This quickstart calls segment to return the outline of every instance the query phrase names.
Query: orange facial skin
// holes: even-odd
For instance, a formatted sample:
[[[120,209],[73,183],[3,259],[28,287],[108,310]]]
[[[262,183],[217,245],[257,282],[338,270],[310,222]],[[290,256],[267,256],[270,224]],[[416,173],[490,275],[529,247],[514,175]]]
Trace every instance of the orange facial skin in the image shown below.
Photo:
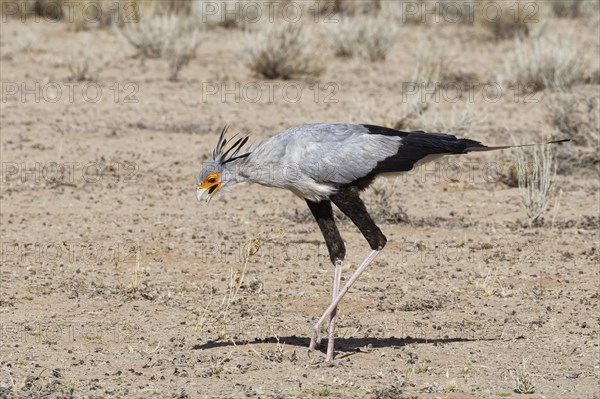
[[[221,188],[222,184],[220,180],[220,176],[219,173],[210,173],[212,174],[207,175],[203,182],[198,184],[197,187],[198,189],[209,190],[208,194],[213,194],[215,193]]]

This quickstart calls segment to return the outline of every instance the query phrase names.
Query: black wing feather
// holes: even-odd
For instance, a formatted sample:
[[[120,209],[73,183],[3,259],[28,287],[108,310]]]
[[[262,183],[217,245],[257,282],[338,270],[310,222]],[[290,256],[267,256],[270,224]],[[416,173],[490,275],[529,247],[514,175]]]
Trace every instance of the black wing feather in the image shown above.
[[[379,162],[370,174],[374,175],[382,173],[387,173],[408,171],[412,170],[417,162],[429,155],[441,154],[462,154],[477,149],[483,149],[487,147],[478,141],[467,139],[460,139],[450,134],[436,133],[427,133],[423,131],[406,132],[384,127],[372,125],[362,125],[369,130],[369,133],[390,136],[398,136],[402,138],[401,144],[397,153]]]

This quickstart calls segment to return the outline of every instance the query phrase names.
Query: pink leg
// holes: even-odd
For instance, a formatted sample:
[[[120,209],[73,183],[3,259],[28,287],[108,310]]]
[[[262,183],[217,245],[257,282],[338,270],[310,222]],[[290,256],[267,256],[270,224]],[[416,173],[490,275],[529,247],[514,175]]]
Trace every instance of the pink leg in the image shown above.
[[[314,350],[321,326],[325,320],[335,309],[340,301],[349,289],[358,278],[362,274],[375,258],[380,251],[381,250],[373,250],[365,259],[357,269],[326,310],[319,320],[314,325],[309,347],[309,351]],[[329,347],[328,349],[328,356],[329,354]]]
[[[337,315],[337,311],[338,307],[337,306],[332,309],[329,325],[328,332],[328,344],[326,358],[325,362],[329,362],[333,361],[334,351],[334,343],[335,327]],[[332,301],[334,301],[338,295],[340,287],[341,276],[343,264],[343,261],[339,260],[335,264],[335,265],[332,294]]]
[[[341,274],[343,265],[343,261],[337,261],[334,266],[334,270],[332,292],[332,302],[336,298],[339,292],[339,287],[341,279]],[[328,331],[332,328],[332,320],[335,327],[335,322],[337,311],[337,306],[332,313],[330,320]],[[316,340],[316,345],[320,345],[322,339],[321,332],[320,328]]]

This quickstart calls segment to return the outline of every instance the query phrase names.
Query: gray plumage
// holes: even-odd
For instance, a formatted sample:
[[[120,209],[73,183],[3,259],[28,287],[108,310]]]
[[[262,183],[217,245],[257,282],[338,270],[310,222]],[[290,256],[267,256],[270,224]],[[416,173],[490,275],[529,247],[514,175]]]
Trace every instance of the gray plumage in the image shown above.
[[[330,317],[326,362],[333,362],[336,316],[338,303],[352,285],[371,263],[386,244],[387,239],[369,215],[359,195],[360,191],[368,186],[376,175],[409,171],[417,165],[450,154],[462,154],[474,151],[485,151],[508,148],[514,146],[488,147],[474,140],[457,138],[448,134],[417,132],[405,132],[373,125],[358,125],[339,123],[322,123],[293,127],[242,152],[248,137],[241,137],[231,144],[225,137],[226,128],[222,132],[211,160],[198,175],[197,198],[201,199],[206,195],[207,201],[221,195],[237,183],[252,182],[272,187],[287,189],[305,199],[325,239],[330,257],[335,269],[332,293],[332,302],[313,328],[309,349],[313,350],[320,341],[320,328],[326,318]],[[345,245],[336,225],[332,209],[334,203],[359,229],[371,247],[371,252],[341,288],[340,282],[345,253]]]
[[[223,163],[220,157],[224,154],[217,152],[213,155],[214,160],[198,176],[199,183],[210,171],[217,171],[225,177],[223,187],[226,191],[231,184],[249,181],[268,186],[290,190],[300,197],[316,201],[327,199],[341,186],[350,184],[360,179],[380,173],[391,173],[409,170],[429,155],[441,155],[451,153],[462,153],[470,148],[486,146],[472,140],[460,139],[450,135],[415,132],[403,132],[376,126],[338,123],[304,124],[290,128],[277,135],[263,141],[247,151],[244,157]],[[222,144],[220,150],[224,150]]]

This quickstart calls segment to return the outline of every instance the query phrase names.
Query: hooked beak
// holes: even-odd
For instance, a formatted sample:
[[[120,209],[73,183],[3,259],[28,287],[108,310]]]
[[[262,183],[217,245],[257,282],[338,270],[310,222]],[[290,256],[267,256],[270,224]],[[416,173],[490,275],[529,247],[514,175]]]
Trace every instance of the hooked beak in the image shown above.
[[[210,186],[206,187],[201,184],[197,185],[196,193],[196,197],[198,201],[202,200],[202,199],[206,198],[206,203],[208,204],[221,187],[221,183],[217,183],[219,184],[214,184]]]
[[[204,189],[199,187],[197,187],[196,193],[196,197],[198,201],[202,200],[204,196],[208,193],[208,189]],[[208,203],[210,199],[210,196],[207,196],[206,201]]]

